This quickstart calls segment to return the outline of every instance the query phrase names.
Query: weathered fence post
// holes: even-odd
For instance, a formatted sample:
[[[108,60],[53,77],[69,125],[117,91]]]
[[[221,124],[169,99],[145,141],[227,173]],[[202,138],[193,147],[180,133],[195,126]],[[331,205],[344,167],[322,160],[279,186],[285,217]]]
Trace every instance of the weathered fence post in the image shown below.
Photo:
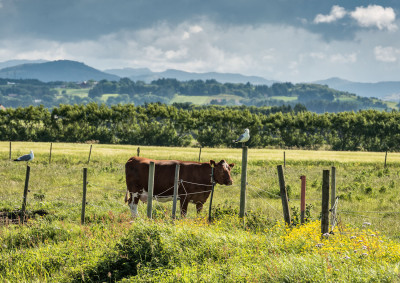
[[[85,213],[86,201],[87,183],[87,168],[83,168],[83,191],[82,202],[81,219],[81,224],[83,225],[85,222]]]
[[[88,159],[88,163],[89,165],[91,154],[92,149],[92,145],[91,143],[90,150]]]
[[[284,168],[286,168],[286,157],[285,150],[283,154],[284,164]]]
[[[155,168],[155,164],[152,160],[149,165],[149,169],[148,186],[148,191],[147,210],[147,214],[148,218],[152,219],[152,208],[153,194],[154,182]]]
[[[25,186],[24,187],[23,200],[21,212],[22,217],[21,221],[23,225],[25,218],[25,216],[26,206],[28,190],[29,185],[30,171],[30,166],[27,165],[26,172]]]
[[[285,182],[282,165],[278,165],[277,167],[279,180],[280,188],[280,192],[282,203],[284,218],[285,222],[289,225],[291,224],[291,221],[289,209],[288,200]]]
[[[305,200],[306,190],[306,175],[305,177],[304,175],[300,177],[301,181],[301,212],[300,216],[301,224],[304,224],[305,220],[305,214],[306,204]]]
[[[241,183],[240,202],[240,208],[239,217],[243,218],[245,214],[246,204],[246,195],[247,175],[247,161],[248,147],[243,145],[242,150],[242,162]]]
[[[198,158],[199,162],[198,160],[199,163],[201,159],[201,153],[202,149],[200,146],[199,153],[199,160]]]
[[[322,193],[322,201],[321,222],[321,233],[324,234],[329,232],[329,174],[330,174],[329,170],[323,170],[323,174]]]
[[[178,192],[179,182],[179,175],[180,165],[178,164],[176,164],[175,172],[174,185],[173,198],[172,215],[172,219],[176,219],[176,215],[177,201]]]
[[[386,169],[387,163],[387,152],[386,150],[385,157],[385,161],[384,166]]]
[[[52,148],[52,144],[51,142],[50,149],[49,160],[49,164],[51,164]]]
[[[331,172],[331,198],[330,196],[331,202],[331,219],[332,231],[333,229],[335,224],[336,206],[335,207],[336,199],[336,168],[333,166],[332,165]]]
[[[137,155],[139,158],[140,154],[140,147],[138,147],[137,150]]]
[[[11,162],[12,150],[12,143],[10,140],[9,147],[9,159]]]

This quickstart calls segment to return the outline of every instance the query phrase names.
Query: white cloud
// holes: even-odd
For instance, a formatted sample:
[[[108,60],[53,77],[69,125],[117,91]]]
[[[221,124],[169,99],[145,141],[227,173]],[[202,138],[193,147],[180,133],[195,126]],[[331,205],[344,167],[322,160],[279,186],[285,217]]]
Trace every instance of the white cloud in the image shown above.
[[[354,51],[353,53],[346,54],[340,53],[332,54],[330,57],[330,61],[334,63],[355,63],[357,60],[357,55]]]
[[[389,46],[400,46],[400,31],[394,32],[391,36],[376,29],[363,29],[357,32],[355,41],[331,41],[327,43],[318,35],[301,28],[267,24],[254,26],[250,25],[232,25],[223,27],[215,23],[204,20],[199,22],[185,22],[175,26],[165,23],[161,23],[150,28],[138,30],[123,30],[102,36],[95,40],[85,40],[64,43],[52,40],[41,40],[32,36],[21,38],[17,40],[7,39],[0,41],[0,58],[33,59],[45,59],[49,60],[68,59],[82,62],[99,69],[131,67],[135,68],[146,67],[154,71],[163,71],[170,68],[194,72],[207,72],[211,71],[237,73],[256,75],[275,80],[296,82],[313,81],[336,76],[355,81],[395,80],[400,71],[399,66],[390,62],[400,62],[400,50]],[[389,63],[393,71],[388,74],[384,68]],[[189,33],[190,37],[184,37],[185,32]]]
[[[386,29],[390,31],[393,31],[397,29],[397,25],[394,22],[396,18],[396,15],[393,8],[389,7],[385,8],[381,6],[377,5],[370,5],[367,7],[357,7],[354,11],[350,13],[351,17],[357,21],[360,26],[365,27],[376,27],[380,30]]]
[[[376,60],[384,62],[395,62],[399,60],[400,58],[400,49],[395,48],[390,46],[388,47],[376,46],[374,49],[374,53]]]
[[[314,23],[318,24],[319,23],[330,23],[342,18],[347,14],[346,10],[344,8],[337,5],[333,5],[331,9],[330,14],[327,15],[319,14],[315,17],[314,22]]]

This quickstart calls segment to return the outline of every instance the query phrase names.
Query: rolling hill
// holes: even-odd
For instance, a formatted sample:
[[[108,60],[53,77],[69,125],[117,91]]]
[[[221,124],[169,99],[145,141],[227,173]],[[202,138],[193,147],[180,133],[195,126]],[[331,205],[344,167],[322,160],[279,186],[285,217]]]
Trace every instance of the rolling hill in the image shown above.
[[[396,81],[388,81],[384,82],[368,83],[354,82],[338,78],[331,78],[326,80],[316,81],[317,84],[327,85],[331,88],[338,90],[357,94],[358,96],[369,97],[375,97],[383,100],[394,101],[399,101],[400,97],[400,82]]]
[[[0,72],[0,78],[19,79],[37,79],[44,82],[57,81],[68,81],[75,82],[86,81],[92,79],[97,81],[102,79],[113,80],[119,80],[118,76],[106,73],[93,68],[79,62],[67,60],[57,60],[59,61],[54,61],[42,63],[31,63],[18,65],[1,69]]]
[[[122,69],[114,69],[104,70],[105,72],[123,77],[127,77],[134,81],[144,81],[148,83],[154,80],[162,78],[172,78],[176,79],[180,81],[199,80],[210,80],[214,79],[219,82],[224,83],[249,83],[257,85],[272,85],[275,81],[265,79],[261,77],[255,76],[248,76],[240,74],[234,73],[226,73],[210,72],[202,73],[188,72],[179,70],[171,69],[161,72],[153,72],[146,68],[126,68]]]

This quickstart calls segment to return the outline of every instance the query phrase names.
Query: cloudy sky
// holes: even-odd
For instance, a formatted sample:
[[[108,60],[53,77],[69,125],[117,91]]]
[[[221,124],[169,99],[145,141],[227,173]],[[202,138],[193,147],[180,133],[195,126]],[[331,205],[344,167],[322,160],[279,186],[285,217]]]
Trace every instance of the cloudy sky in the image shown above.
[[[305,82],[336,77],[359,82],[400,81],[400,0],[371,1],[357,0],[326,1],[320,0],[101,0],[0,0],[0,62],[15,59],[42,59],[51,60],[66,59],[79,61],[99,69],[132,67],[137,68],[147,67],[154,71],[161,71],[171,68],[194,72],[228,72],[259,76],[280,81]]]

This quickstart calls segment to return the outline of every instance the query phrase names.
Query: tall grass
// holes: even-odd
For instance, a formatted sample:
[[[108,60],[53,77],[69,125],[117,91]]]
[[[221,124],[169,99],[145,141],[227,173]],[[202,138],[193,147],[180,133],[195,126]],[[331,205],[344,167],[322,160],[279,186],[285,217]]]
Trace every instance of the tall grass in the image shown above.
[[[285,175],[292,215],[298,210],[300,202],[300,175],[307,175],[307,203],[312,204],[310,222],[305,226],[288,228],[282,225],[282,212],[276,166],[283,163],[283,150],[261,149],[249,149],[249,156],[246,216],[244,220],[237,217],[239,207],[241,160],[241,149],[202,149],[201,161],[224,159],[236,165],[232,171],[234,186],[217,186],[213,203],[213,223],[207,223],[207,208],[198,216],[193,205],[189,205],[188,218],[171,221],[171,203],[153,202],[153,220],[146,220],[146,205],[139,204],[140,217],[132,222],[128,207],[123,203],[125,188],[124,165],[127,159],[136,154],[137,146],[93,144],[90,164],[88,160],[90,144],[53,143],[52,162],[48,165],[50,144],[12,142],[13,158],[33,150],[36,158],[30,163],[31,169],[27,209],[30,218],[25,226],[1,221],[0,232],[0,280],[15,282],[127,281],[148,282],[162,281],[169,282],[219,282],[272,281],[291,282],[308,281],[346,282],[381,281],[394,282],[399,280],[400,249],[399,206],[399,174],[400,154],[388,153],[387,168],[384,168],[384,153],[311,151],[286,150],[286,162]],[[26,163],[9,162],[9,143],[0,142],[0,210],[11,212],[21,209]],[[333,164],[337,169],[337,193],[339,200],[339,223],[330,237],[321,238],[318,218],[321,208],[322,170],[329,169]],[[141,147],[140,156],[162,159],[198,160],[199,148]],[[82,196],[82,170],[88,168],[88,189],[85,225],[80,225],[80,216]]]

